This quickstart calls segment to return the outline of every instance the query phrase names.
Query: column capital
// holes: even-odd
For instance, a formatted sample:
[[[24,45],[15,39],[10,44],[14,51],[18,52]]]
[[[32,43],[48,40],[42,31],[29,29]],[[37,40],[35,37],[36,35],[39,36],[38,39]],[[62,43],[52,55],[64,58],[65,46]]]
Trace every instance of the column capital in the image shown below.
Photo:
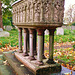
[[[24,33],[27,33],[28,29],[26,28],[23,29]]]
[[[36,29],[32,29],[30,28],[28,29],[30,34],[33,34],[35,30]]]
[[[49,29],[50,34],[49,32],[50,35],[54,35],[54,33],[56,29]]]
[[[18,31],[21,32],[22,32],[22,28],[18,28]]]
[[[45,29],[37,29],[38,34],[39,36],[43,35],[43,33]]]

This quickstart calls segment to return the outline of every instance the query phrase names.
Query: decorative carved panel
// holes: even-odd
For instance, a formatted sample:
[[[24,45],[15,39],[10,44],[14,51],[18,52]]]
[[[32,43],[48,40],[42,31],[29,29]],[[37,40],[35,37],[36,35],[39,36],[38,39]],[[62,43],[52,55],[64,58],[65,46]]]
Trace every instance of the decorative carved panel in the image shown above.
[[[13,7],[13,22],[16,23],[26,23],[24,24],[29,23],[34,23],[32,24],[37,23],[49,23],[47,24],[51,23],[49,24],[53,23],[57,23],[55,24],[62,23],[63,23],[64,9],[64,0],[21,0],[21,1],[14,4]]]

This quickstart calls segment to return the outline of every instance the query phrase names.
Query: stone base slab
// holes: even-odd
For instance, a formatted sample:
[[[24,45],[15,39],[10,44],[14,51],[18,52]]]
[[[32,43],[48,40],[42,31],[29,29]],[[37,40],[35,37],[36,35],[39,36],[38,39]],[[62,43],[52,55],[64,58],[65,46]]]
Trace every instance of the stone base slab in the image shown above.
[[[30,61],[28,58],[28,56],[25,56],[24,58],[23,53],[21,53],[15,52],[15,56],[19,61],[25,65],[25,67],[26,67],[35,75],[50,75],[52,73],[56,73],[61,71],[61,67],[58,63],[54,64],[48,64],[46,63],[47,59],[45,59],[43,60],[44,64],[45,65],[40,66],[36,64],[37,62],[37,60]]]

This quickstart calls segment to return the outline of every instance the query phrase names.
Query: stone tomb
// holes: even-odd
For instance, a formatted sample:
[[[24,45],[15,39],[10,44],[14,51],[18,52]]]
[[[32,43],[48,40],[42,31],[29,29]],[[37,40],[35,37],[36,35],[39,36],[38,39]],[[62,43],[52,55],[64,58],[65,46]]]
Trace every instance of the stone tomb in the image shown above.
[[[15,53],[15,57],[21,62],[28,68],[36,75],[47,75],[51,73],[51,72],[55,72],[55,71],[57,72],[61,70],[61,69],[60,65],[58,65],[54,62],[53,58],[54,42],[54,31],[55,31],[57,27],[61,27],[63,23],[64,9],[64,1],[66,0],[20,0],[18,1],[13,4],[12,3],[13,11],[13,24],[17,26],[19,31],[19,48],[18,52]],[[49,31],[49,58],[47,59],[45,58],[44,53],[44,32],[47,28]],[[23,32],[24,38],[24,49],[22,49],[22,29],[24,33]],[[37,39],[38,41],[38,42],[36,41]],[[37,44],[37,48],[36,46]]]
[[[0,32],[4,31],[2,30],[4,29],[0,28]]]
[[[58,27],[57,30],[56,35],[64,35],[64,29],[62,27]]]

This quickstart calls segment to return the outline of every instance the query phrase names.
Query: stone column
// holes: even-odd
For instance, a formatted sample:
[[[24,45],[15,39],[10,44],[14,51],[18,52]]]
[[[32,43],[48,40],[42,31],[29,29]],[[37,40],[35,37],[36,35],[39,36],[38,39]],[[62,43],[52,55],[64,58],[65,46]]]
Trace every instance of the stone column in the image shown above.
[[[29,29],[25,28],[23,29],[24,31],[24,47],[23,56],[28,56],[27,44],[27,30]]]
[[[38,45],[37,56],[37,63],[35,64],[42,65],[43,65],[43,34],[44,30],[42,29],[37,29],[38,35],[38,43],[37,47]]]
[[[34,41],[34,29],[29,29],[29,42],[30,40],[29,44],[30,48],[29,46],[30,50],[29,59],[31,60],[35,60],[34,53],[34,47],[33,43]]]
[[[37,53],[36,47],[37,43],[36,44],[37,38],[37,32],[38,31],[34,30],[34,55],[38,54]]]
[[[29,30],[27,30],[27,49],[29,53]]]
[[[24,52],[22,50],[22,28],[20,28],[18,29],[19,33],[19,53],[20,53]]]
[[[54,30],[49,30],[50,34],[49,35],[49,57],[47,63],[52,64],[56,63],[53,61],[53,57],[54,45],[54,31],[56,30],[52,29]]]
[[[45,59],[44,52],[44,38],[45,40],[44,35],[44,31],[43,33],[43,59]]]

